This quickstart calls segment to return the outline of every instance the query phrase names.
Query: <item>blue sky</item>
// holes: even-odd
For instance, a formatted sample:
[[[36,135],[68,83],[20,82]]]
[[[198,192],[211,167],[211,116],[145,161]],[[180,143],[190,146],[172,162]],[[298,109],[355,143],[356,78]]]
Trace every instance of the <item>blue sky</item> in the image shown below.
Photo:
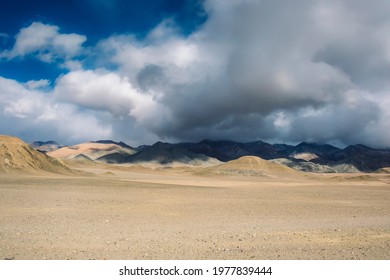
[[[93,46],[99,41],[113,34],[133,34],[141,39],[152,29],[165,19],[169,18],[175,21],[178,25],[182,34],[189,34],[205,21],[206,15],[202,7],[201,2],[184,0],[157,0],[153,1],[135,0],[130,1],[122,0],[58,0],[54,1],[42,0],[34,1],[21,0],[3,1],[0,13],[0,24],[1,28],[0,47],[5,48],[12,48],[14,41],[14,37],[22,27],[30,26],[35,21],[60,26],[62,32],[84,34],[88,39],[83,46]],[[0,70],[0,75],[17,79],[21,81],[27,81],[33,79],[54,79],[64,71],[53,66],[37,61],[33,58],[27,56],[22,59],[3,61]]]
[[[341,146],[358,143],[376,147],[390,147],[390,82],[388,74],[390,70],[390,2],[386,0],[365,1],[361,0],[299,0],[295,1],[269,0],[262,1],[254,0],[165,0],[145,1],[138,0],[20,1],[2,1],[0,13],[0,133],[18,136],[28,142],[36,140],[54,140],[66,144],[99,139],[121,140],[133,145],[162,141],[199,141],[203,139],[247,141],[260,140],[293,143],[304,141],[329,143]]]

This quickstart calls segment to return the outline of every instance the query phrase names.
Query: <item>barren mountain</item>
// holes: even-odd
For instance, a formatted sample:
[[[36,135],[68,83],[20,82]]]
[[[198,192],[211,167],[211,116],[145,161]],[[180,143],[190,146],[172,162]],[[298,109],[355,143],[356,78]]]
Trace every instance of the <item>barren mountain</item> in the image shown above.
[[[54,151],[63,147],[65,146],[57,143],[58,142],[52,141],[36,141],[30,144],[30,146],[34,149],[41,152],[49,152]]]
[[[385,149],[375,149],[360,145],[352,145],[342,149],[326,144],[311,143],[303,142],[295,146],[283,144],[269,144],[261,141],[246,143],[239,143],[228,141],[215,141],[205,140],[201,142],[193,144],[176,144],[186,148],[195,153],[201,153],[218,159],[225,162],[231,160],[247,155],[260,157],[264,159],[287,159],[277,161],[280,163],[298,170],[314,172],[372,172],[385,167],[390,167],[390,151]]]
[[[57,150],[48,152],[48,155],[58,158],[65,159],[87,160],[98,161],[111,164],[142,163],[170,165],[175,164],[198,165],[218,164],[219,161],[226,162],[245,156],[255,156],[267,160],[273,160],[277,163],[301,171],[322,173],[337,172],[347,173],[356,172],[372,172],[381,168],[390,167],[390,150],[373,149],[362,145],[352,145],[342,149],[326,144],[311,143],[303,142],[295,146],[284,144],[271,144],[261,141],[242,143],[230,141],[217,141],[205,140],[198,143],[183,143],[173,144],[158,142],[153,145],[144,145],[137,148],[133,148],[125,143],[108,140],[100,140],[61,148]],[[37,143],[44,147],[54,145],[51,141]]]
[[[308,161],[313,160],[311,159],[322,158],[327,160],[331,160],[334,159],[335,155],[336,154],[342,150],[338,148],[327,144],[325,144],[311,143],[303,142],[295,146],[286,146],[286,150],[287,154],[291,157],[298,158],[302,158],[307,160]],[[306,156],[308,159],[305,158],[305,154]]]
[[[137,151],[129,146],[121,142],[117,143],[112,141],[104,140],[99,141],[83,143],[77,145],[64,147],[55,151],[47,153],[48,155],[56,158],[67,159],[81,159],[79,158],[85,159],[85,157],[79,157],[79,155],[83,155],[93,160],[97,159],[97,158],[111,154],[118,153],[133,154]]]
[[[58,160],[57,160],[35,150],[21,140],[15,137],[0,135],[0,172],[5,173],[25,172],[30,173],[39,171],[43,171],[66,174],[67,173],[71,173],[75,172]]]
[[[386,150],[373,149],[362,145],[350,145],[339,153],[339,155],[341,158],[340,162],[348,164],[355,166],[359,170],[365,172],[370,172],[375,171],[381,168],[390,167],[390,151]]]
[[[327,165],[318,164],[308,161],[301,159],[297,159],[291,158],[293,159],[283,158],[280,158],[271,160],[273,162],[284,165],[293,169],[300,171],[306,172],[323,173],[333,173],[337,172],[335,169]]]
[[[239,143],[231,141],[217,141],[205,140],[198,143],[187,143],[171,144],[159,142],[151,146],[142,146],[142,149],[138,149],[138,153],[130,154],[125,151],[118,151],[98,158],[98,160],[108,163],[125,163],[156,162],[160,164],[170,164],[174,162],[189,164],[199,164],[203,162],[207,159],[213,158],[223,162],[226,162],[237,159],[243,156],[254,156],[269,160],[273,160],[278,163],[300,171],[324,173],[335,172],[349,173],[354,172],[371,172],[384,167],[390,167],[390,151],[374,149],[359,145],[350,146],[344,149],[339,148],[326,144],[309,143],[303,142],[295,146],[283,144],[270,144],[260,141],[245,143]]]
[[[186,143],[178,145],[189,150],[194,153],[204,154],[205,155],[216,158],[221,161],[225,162],[245,156],[249,155],[254,156],[258,156],[264,159],[270,159],[280,157],[278,153],[278,149],[274,147],[270,144],[260,141],[253,142],[247,143],[241,143],[230,141],[217,141],[205,140],[199,143],[192,143],[190,144]]]
[[[186,164],[198,166],[198,165],[217,164],[220,162],[215,159],[202,154],[196,154],[186,149],[174,144],[162,143],[163,142],[158,142],[153,145],[146,147],[137,153],[132,155],[127,154],[122,152],[118,152],[111,154],[103,156],[97,159],[99,161],[103,161],[109,163],[139,163],[143,164],[148,163],[155,163],[164,165],[179,164]]]

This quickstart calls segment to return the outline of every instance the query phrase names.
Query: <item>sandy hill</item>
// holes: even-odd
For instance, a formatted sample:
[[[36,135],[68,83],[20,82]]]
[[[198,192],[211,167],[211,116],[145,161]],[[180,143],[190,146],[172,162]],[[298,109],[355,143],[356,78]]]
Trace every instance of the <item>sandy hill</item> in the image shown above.
[[[74,171],[61,162],[37,151],[21,140],[15,137],[0,135],[0,173],[11,173],[18,172],[33,173],[38,171],[44,171],[65,174],[70,173],[74,173]]]
[[[252,156],[244,156],[240,158],[228,162],[208,170],[214,173],[228,175],[235,175],[258,176],[272,177],[277,176],[292,175],[299,174],[299,172],[288,167],[274,162],[265,160],[258,157]]]
[[[108,141],[100,141],[96,142],[92,142],[82,143],[77,145],[64,147],[52,152],[49,152],[48,155],[56,158],[67,159],[86,159],[86,157],[92,160],[111,154],[118,153],[133,154],[137,151],[129,146],[121,145],[121,143],[112,142]]]

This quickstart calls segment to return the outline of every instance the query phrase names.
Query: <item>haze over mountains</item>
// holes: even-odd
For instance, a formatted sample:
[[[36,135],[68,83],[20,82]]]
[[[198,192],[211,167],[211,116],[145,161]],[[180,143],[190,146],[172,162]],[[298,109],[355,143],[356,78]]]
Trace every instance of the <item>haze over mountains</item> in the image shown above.
[[[109,140],[101,140],[70,146],[62,147],[51,142],[35,142],[31,145],[38,150],[43,151],[42,146],[46,147],[49,143],[53,144],[47,154],[53,157],[64,159],[89,160],[113,164],[146,164],[151,163],[155,164],[168,165],[180,164],[197,166],[214,165],[238,159],[244,156],[252,156],[271,161],[276,164],[287,166],[300,171],[325,173],[340,172],[373,172],[383,168],[390,167],[390,150],[382,149],[375,149],[361,145],[351,145],[343,149],[338,148],[331,145],[303,142],[295,146],[284,144],[271,144],[261,141],[242,143],[230,141],[217,141],[205,140],[198,143],[180,143],[174,144],[158,142],[150,146],[146,145],[135,148],[121,142],[116,142]]]

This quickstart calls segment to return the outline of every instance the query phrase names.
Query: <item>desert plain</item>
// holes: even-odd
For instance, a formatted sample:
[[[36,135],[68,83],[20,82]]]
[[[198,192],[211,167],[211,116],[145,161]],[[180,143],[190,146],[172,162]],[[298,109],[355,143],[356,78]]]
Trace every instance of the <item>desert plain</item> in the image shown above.
[[[124,166],[68,161],[67,165],[83,172],[72,175],[63,175],[48,173],[24,174],[0,174],[0,259],[390,259],[390,176],[386,174],[320,174],[297,172],[277,172],[266,174],[240,172],[241,167],[220,170],[215,167],[156,167]]]

